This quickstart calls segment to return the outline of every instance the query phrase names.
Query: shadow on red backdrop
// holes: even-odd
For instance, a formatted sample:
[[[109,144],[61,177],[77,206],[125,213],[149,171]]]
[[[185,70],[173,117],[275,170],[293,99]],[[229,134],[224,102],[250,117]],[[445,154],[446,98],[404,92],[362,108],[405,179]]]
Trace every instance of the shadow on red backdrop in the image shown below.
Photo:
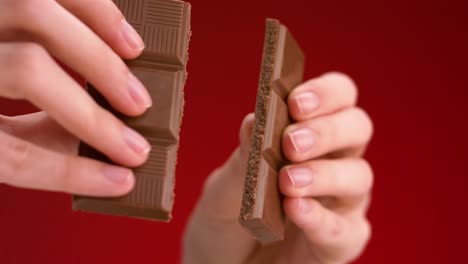
[[[374,1],[294,1],[264,0],[231,2],[207,0],[192,2],[193,35],[190,50],[189,77],[186,89],[186,107],[177,173],[176,200],[173,222],[167,224],[72,212],[70,195],[16,189],[0,185],[0,263],[179,263],[181,239],[184,226],[200,192],[204,180],[210,172],[224,161],[237,144],[237,130],[243,116],[254,109],[265,17],[280,18],[290,29],[303,47],[307,56],[306,79],[331,70],[343,71],[354,77],[360,88],[360,105],[368,111],[375,121],[376,133],[367,155],[375,170],[376,178],[372,205],[369,215],[373,225],[373,238],[367,250],[358,263],[468,263],[466,248],[468,213],[463,201],[467,200],[468,175],[463,166],[466,156],[468,130],[466,125],[468,92],[468,5],[466,1]],[[33,111],[32,106],[1,100],[0,113],[11,115]]]

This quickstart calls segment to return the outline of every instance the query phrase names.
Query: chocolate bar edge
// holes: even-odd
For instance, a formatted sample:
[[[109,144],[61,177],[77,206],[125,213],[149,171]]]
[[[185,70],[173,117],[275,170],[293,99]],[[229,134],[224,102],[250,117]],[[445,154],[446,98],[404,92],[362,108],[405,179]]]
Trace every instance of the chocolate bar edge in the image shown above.
[[[146,220],[155,221],[168,222],[171,220],[172,216],[170,211],[158,210],[154,210],[146,208],[138,208],[126,206],[121,205],[116,202],[110,202],[106,200],[100,201],[96,199],[82,198],[78,200],[74,200],[73,205],[73,210],[104,215],[124,216],[137,218]]]
[[[254,194],[256,193],[257,183],[257,172],[261,158],[264,141],[263,134],[263,128],[265,128],[267,108],[267,100],[260,100],[260,98],[265,99],[270,91],[272,83],[274,58],[276,53],[277,39],[279,33],[280,25],[279,20],[267,19],[262,61],[259,85],[256,106],[254,128],[247,167],[247,172],[244,184],[244,189],[241,210],[239,220],[240,224],[245,227],[250,231],[249,226],[249,220],[252,221],[252,218],[259,218],[258,216],[254,216],[255,200]]]
[[[271,122],[268,112],[272,110],[269,106],[272,94],[280,95],[285,101],[291,89],[302,81],[304,61],[304,53],[286,27],[277,20],[267,18],[265,39],[256,109],[256,117],[250,150],[241,208],[239,223],[263,245],[279,241],[284,239],[285,219],[282,211],[281,194],[278,189],[278,197],[270,197],[273,188],[278,188],[277,183],[277,174],[268,172],[260,167],[260,162],[265,159],[264,153],[266,145],[265,137],[268,136],[266,123]],[[291,66],[291,58],[302,67],[284,68],[284,66]],[[281,79],[275,78],[284,75],[293,78]],[[293,70],[298,73],[290,76],[288,71]],[[272,168],[278,172],[278,168]],[[272,176],[276,177],[272,182]]]

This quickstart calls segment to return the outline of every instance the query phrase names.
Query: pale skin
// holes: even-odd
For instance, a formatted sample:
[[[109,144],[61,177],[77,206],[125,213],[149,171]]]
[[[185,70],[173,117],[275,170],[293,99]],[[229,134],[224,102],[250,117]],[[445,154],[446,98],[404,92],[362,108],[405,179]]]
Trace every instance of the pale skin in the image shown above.
[[[240,131],[240,145],[222,167],[213,172],[206,181],[203,193],[186,230],[184,263],[283,263],[287,264],[320,263],[349,263],[361,254],[369,239],[371,232],[370,225],[366,218],[366,212],[369,204],[373,178],[371,167],[362,157],[373,131],[371,120],[363,110],[356,107],[357,88],[349,77],[338,73],[329,73],[304,83],[295,88],[288,98],[289,112],[296,122],[285,129],[282,141],[283,153],[292,163],[279,172],[279,188],[285,197],[283,203],[288,222],[286,229],[286,240],[263,248],[237,224],[248,152],[254,118],[252,113],[243,120]]]
[[[129,128],[107,111],[98,106],[87,94],[56,62],[53,57],[61,61],[91,82],[118,111],[134,117],[145,112],[152,102],[145,88],[130,72],[123,60],[137,57],[144,48],[144,43],[110,0],[0,0],[0,96],[12,99],[27,99],[44,111],[38,113],[15,117],[0,116],[0,183],[18,187],[106,197],[123,195],[132,189],[135,179],[130,167],[138,166],[146,160],[150,147],[143,137]],[[366,216],[373,179],[371,167],[362,156],[373,132],[372,123],[366,112],[356,106],[357,86],[348,76],[338,73],[328,73],[305,82],[294,89],[288,99],[289,111],[295,122],[285,129],[282,141],[284,155],[291,163],[279,172],[279,188],[285,197],[283,204],[288,221],[285,241],[261,248],[237,223],[249,144],[254,118],[253,114],[247,115],[241,125],[239,146],[224,165],[214,171],[208,178],[185,233],[183,257],[185,263],[338,263],[348,263],[359,256],[368,242],[371,231]],[[118,165],[112,165],[76,156],[80,139],[105,154]],[[97,123],[101,129],[94,129]]]

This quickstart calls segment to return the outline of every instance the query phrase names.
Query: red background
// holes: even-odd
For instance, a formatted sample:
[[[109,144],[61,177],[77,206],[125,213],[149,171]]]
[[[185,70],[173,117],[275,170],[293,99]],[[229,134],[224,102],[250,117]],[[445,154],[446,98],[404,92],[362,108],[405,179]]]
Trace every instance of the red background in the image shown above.
[[[360,88],[360,103],[375,120],[376,134],[367,156],[375,168],[376,182],[370,216],[374,230],[372,241],[359,263],[468,263],[465,240],[468,235],[467,188],[468,176],[465,168],[468,130],[466,124],[468,49],[468,6],[466,1],[377,1],[281,1],[265,0],[233,1],[203,0],[192,3],[193,35],[190,52],[189,77],[186,92],[187,101],[177,175],[177,194],[173,222],[166,224],[122,218],[72,212],[70,195],[23,190],[0,186],[0,263],[178,263],[182,232],[188,216],[199,194],[202,183],[211,170],[222,163],[237,144],[238,126],[244,115],[253,110],[262,48],[265,17],[277,17],[287,24],[307,54],[306,78],[332,70],[344,71],[354,77]],[[0,113],[12,115],[31,111],[26,105],[1,101]]]

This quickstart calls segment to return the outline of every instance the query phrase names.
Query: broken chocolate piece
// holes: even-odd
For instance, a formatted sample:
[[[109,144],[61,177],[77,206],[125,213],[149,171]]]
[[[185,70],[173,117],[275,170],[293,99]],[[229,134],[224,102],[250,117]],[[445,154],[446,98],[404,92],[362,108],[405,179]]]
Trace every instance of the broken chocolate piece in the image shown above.
[[[282,135],[283,131],[290,122],[286,100],[291,90],[302,82],[304,69],[304,56],[300,48],[285,26],[280,24],[278,20],[267,19],[265,40],[256,107],[252,141],[250,148],[241,209],[239,220],[240,224],[260,242],[264,244],[282,240],[284,236],[285,217],[282,208],[282,201],[278,186],[278,171],[287,163],[281,151]]]
[[[136,77],[145,85],[156,104],[140,117],[126,117],[114,112],[120,118],[128,125],[143,135],[151,145],[152,149],[145,164],[135,169],[136,181],[134,189],[126,196],[115,198],[100,198],[75,196],[73,204],[74,209],[100,213],[119,215],[165,221],[170,221],[174,198],[175,170],[179,140],[179,132],[182,119],[184,100],[183,93],[186,77],[186,69],[188,46],[190,34],[190,4],[181,1],[163,0],[114,0],[127,19],[142,37],[145,43],[146,47],[141,56],[135,60],[127,61],[127,65]],[[104,161],[111,162],[106,157],[90,147],[83,143],[79,146],[81,155]],[[91,96],[103,107],[112,111],[110,105],[106,101],[92,86],[88,85]]]

